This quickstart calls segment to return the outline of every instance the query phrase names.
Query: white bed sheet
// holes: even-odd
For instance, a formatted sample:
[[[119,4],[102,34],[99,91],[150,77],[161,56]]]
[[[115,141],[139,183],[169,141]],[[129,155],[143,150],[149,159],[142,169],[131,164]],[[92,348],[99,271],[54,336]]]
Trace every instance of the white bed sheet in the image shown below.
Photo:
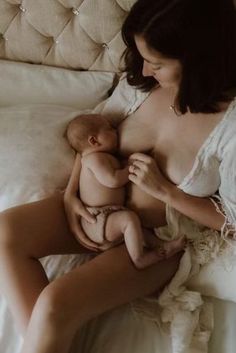
[[[128,304],[104,314],[86,324],[78,333],[73,345],[72,353],[119,353],[122,351],[124,353],[171,353],[169,337],[163,332],[159,328],[156,323],[148,319],[144,319],[141,315],[133,311],[132,305]],[[236,341],[235,337],[236,327],[236,304],[232,302],[211,298],[214,307],[215,325],[214,330],[209,345],[209,353],[235,353],[235,345]],[[21,338],[18,334],[11,315],[7,307],[4,299],[0,297],[0,353],[19,353],[22,342]],[[73,255],[67,255],[61,256],[57,255],[43,259],[48,274],[50,278],[61,275],[85,259],[84,257]]]
[[[124,353],[170,353],[170,340],[159,328],[155,322],[145,319],[134,312],[131,305],[127,304],[121,308],[109,312],[90,322],[79,332],[74,344],[73,353],[119,353],[122,351]],[[236,341],[235,337],[236,327],[236,304],[234,303],[215,299],[212,299],[214,305],[215,321],[215,326],[209,346],[209,353],[235,353],[235,349]],[[0,353],[19,353],[22,340],[18,334],[11,315],[6,305],[5,300],[0,296]],[[76,264],[78,257],[71,256],[56,256],[45,259],[48,272],[51,278],[64,272]],[[16,84],[13,82],[6,82],[10,86]],[[29,103],[30,101],[30,89],[28,93]],[[2,88],[6,84],[1,81]],[[61,100],[60,104],[67,104]]]

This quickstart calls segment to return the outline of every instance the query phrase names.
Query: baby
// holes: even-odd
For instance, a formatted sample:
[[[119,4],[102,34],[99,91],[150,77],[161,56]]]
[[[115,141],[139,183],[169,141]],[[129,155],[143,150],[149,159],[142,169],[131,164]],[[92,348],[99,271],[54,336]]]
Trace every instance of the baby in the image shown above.
[[[67,130],[67,138],[72,148],[76,151],[81,154],[81,168],[79,184],[80,198],[87,208],[90,213],[95,216],[96,220],[94,224],[88,222],[83,218],[81,218],[81,226],[88,237],[93,241],[102,245],[102,251],[119,244],[124,240],[131,259],[137,268],[141,269],[151,265],[178,252],[183,245],[180,240],[173,241],[165,244],[157,249],[147,249],[144,242],[143,233],[140,221],[137,215],[132,211],[124,207],[125,201],[125,186],[128,182],[128,166],[122,167],[119,161],[112,153],[116,152],[118,147],[118,136],[116,131],[103,116],[94,114],[77,116],[69,124]]]

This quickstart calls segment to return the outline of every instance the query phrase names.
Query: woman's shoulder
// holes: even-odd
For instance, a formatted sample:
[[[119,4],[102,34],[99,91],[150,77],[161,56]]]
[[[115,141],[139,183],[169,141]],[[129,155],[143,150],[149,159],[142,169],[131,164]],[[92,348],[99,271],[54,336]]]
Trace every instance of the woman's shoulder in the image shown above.
[[[220,153],[221,160],[219,168],[220,181],[219,190],[219,194],[217,197],[217,201],[219,202],[220,208],[225,217],[225,221],[223,226],[221,230],[222,237],[226,239],[228,235],[232,235],[236,236],[236,160],[235,156],[236,148],[236,98],[234,98],[226,111],[223,122],[221,132],[221,140],[218,146]]]
[[[218,146],[218,150],[220,154],[221,163],[220,164],[221,183],[224,184],[224,180],[228,180],[230,178],[236,179],[236,160],[235,156],[236,148],[236,97],[230,104],[225,114],[220,131],[221,132],[219,141]],[[229,183],[228,187],[231,184]],[[233,189],[236,191],[236,188]]]

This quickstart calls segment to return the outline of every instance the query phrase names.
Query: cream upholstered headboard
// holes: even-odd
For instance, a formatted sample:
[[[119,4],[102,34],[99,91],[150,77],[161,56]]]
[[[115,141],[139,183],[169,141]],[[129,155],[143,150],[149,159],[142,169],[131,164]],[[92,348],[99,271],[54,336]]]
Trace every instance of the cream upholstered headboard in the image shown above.
[[[124,49],[124,44],[121,38],[120,30],[121,26],[131,7],[136,0],[0,0],[0,58],[10,60],[55,66],[73,69],[98,70],[110,71],[115,72],[119,71],[120,57]]]

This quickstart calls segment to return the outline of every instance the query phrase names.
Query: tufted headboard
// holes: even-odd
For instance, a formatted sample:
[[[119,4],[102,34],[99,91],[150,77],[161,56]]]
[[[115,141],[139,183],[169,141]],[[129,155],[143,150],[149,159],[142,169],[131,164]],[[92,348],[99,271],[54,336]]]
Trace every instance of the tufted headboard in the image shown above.
[[[124,44],[121,38],[120,29],[123,22],[127,14],[135,0],[0,0],[0,58],[3,59],[75,69],[110,71],[115,72],[119,71],[120,57],[124,49]]]

